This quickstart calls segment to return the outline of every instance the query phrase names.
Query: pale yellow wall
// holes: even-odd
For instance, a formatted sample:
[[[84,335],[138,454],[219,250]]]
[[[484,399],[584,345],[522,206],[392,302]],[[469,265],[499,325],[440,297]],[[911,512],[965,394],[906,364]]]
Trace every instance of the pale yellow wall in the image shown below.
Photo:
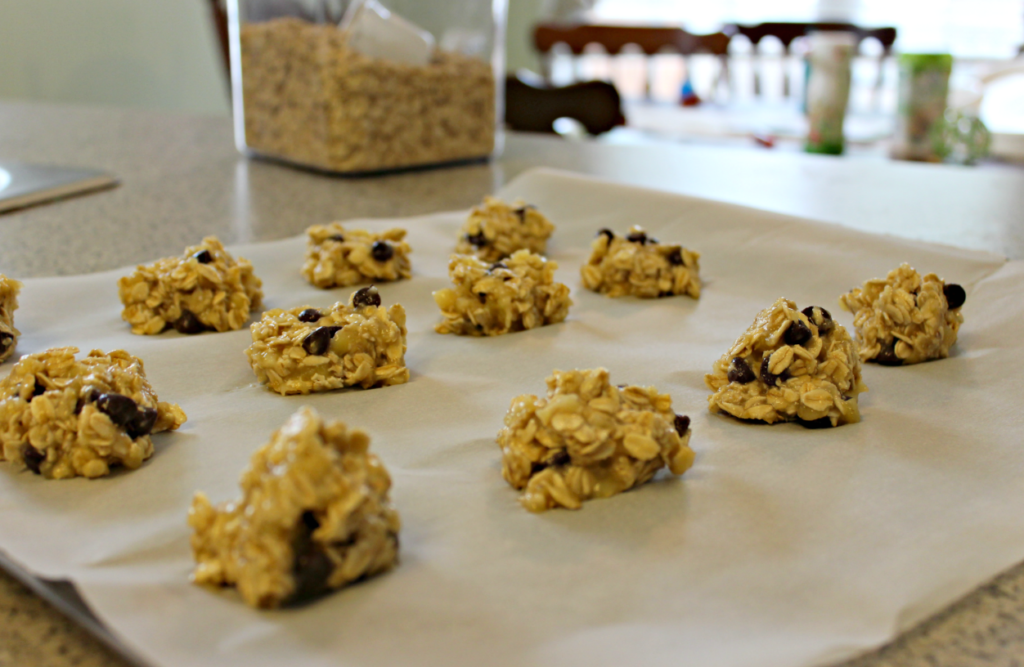
[[[98,104],[220,114],[229,113],[226,85],[206,0],[0,0],[0,99],[21,99],[68,103]],[[508,69],[525,67],[537,70],[539,65],[530,42],[531,27],[538,20],[544,0],[509,0],[508,49]]]
[[[220,114],[228,114],[227,91],[206,0],[0,0],[0,99],[23,99],[70,103],[103,104]]]
[[[520,68],[527,68],[539,73],[540,63],[532,44],[532,27],[540,18],[545,0],[509,0],[509,10],[507,44],[507,67],[509,71],[514,71]]]

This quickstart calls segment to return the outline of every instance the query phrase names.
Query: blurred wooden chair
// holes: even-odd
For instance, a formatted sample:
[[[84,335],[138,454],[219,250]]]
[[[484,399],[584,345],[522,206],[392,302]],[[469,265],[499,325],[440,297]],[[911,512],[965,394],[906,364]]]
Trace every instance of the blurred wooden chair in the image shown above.
[[[690,33],[678,27],[655,27],[579,24],[573,25],[546,23],[536,25],[534,29],[534,45],[542,57],[544,78],[551,83],[551,65],[556,45],[565,44],[574,56],[580,56],[589,44],[599,44],[608,55],[616,55],[629,45],[636,45],[647,57],[667,52],[678,54],[683,57],[687,72],[690,72],[690,55],[707,54],[717,58],[719,66],[712,93],[723,83],[729,84],[728,57],[731,35],[721,32],[702,35]],[[645,86],[649,97],[651,83],[649,74]]]
[[[554,121],[567,117],[578,121],[590,135],[599,135],[625,123],[620,96],[613,84],[601,81],[582,82],[562,87],[553,87],[542,81],[531,81],[525,76],[509,75],[506,80],[505,97],[505,120],[510,129],[531,132],[555,133]]]
[[[782,43],[784,58],[790,58],[793,42],[816,31],[849,32],[856,36],[858,50],[865,39],[874,38],[882,45],[882,51],[878,60],[878,70],[874,86],[876,99],[883,85],[885,60],[891,56],[893,47],[897,37],[897,31],[895,27],[864,28],[850,23],[828,22],[765,22],[751,25],[739,24],[727,24],[722,30],[731,36],[741,35],[750,40],[752,55],[756,60],[760,54],[760,42],[767,37],[775,37]],[[760,68],[755,65],[753,75],[754,95],[759,97],[763,93]],[[783,77],[783,97],[789,97],[792,88],[788,68]]]

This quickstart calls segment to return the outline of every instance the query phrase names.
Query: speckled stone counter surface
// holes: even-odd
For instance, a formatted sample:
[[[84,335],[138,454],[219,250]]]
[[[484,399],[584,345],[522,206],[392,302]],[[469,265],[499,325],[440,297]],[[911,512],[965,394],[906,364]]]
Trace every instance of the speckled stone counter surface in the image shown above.
[[[177,253],[206,234],[215,234],[228,244],[281,238],[299,234],[310,224],[356,217],[412,215],[467,208],[523,170],[537,166],[558,167],[641,185],[818,219],[862,229],[1024,257],[1024,169],[986,170],[679,145],[638,147],[566,142],[550,137],[511,135],[501,161],[367,178],[332,178],[271,163],[244,159],[234,151],[228,119],[107,109],[0,103],[0,155],[2,159],[107,169],[122,180],[116,189],[0,215],[0,272],[19,278],[75,274],[126,266]],[[846,664],[858,667],[891,667],[916,665],[997,666],[1024,665],[1024,568],[1021,564],[882,649]],[[0,571],[0,665],[89,666],[130,664],[7,574]]]

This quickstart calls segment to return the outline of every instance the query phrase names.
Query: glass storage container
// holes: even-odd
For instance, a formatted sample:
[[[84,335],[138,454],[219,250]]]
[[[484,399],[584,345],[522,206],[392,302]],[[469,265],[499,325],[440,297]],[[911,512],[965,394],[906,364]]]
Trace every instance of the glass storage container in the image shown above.
[[[233,111],[236,145],[241,152],[335,173],[366,173],[482,159],[499,152],[502,142],[506,0],[228,0]]]

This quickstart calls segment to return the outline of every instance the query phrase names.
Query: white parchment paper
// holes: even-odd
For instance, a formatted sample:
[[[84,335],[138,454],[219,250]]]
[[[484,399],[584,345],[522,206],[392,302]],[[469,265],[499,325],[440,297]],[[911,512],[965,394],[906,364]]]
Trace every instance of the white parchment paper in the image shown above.
[[[402,224],[413,248],[413,280],[379,286],[385,304],[399,301],[408,308],[410,384],[285,399],[257,385],[243,353],[249,333],[133,337],[120,318],[115,279],[127,271],[27,281],[17,316],[20,355],[56,345],[125,349],[142,357],[161,399],[179,402],[190,418],[179,433],[157,436],[157,453],[141,470],[100,480],[48,481],[0,464],[0,548],[40,575],[71,578],[111,630],[153,665],[615,665],[802,666],[833,661],[876,646],[1024,557],[1024,449],[1021,445],[1024,356],[1024,266],[986,254],[920,244],[713,202],[641,190],[546,170],[519,177],[503,192],[538,205],[558,226],[549,250],[576,302],[566,323],[488,340],[434,334],[438,313],[430,294],[447,284],[446,261],[464,212],[397,221],[358,221],[372,230]],[[232,591],[212,591],[191,585],[186,511],[197,488],[216,501],[236,497],[238,476],[254,450],[304,403],[367,430],[394,479],[393,499],[403,518],[398,569],[300,609],[264,613],[247,608]],[[760,311],[780,295],[830,309],[840,324],[852,325],[835,301],[841,293],[906,261],[964,285],[968,295],[959,345],[950,359],[906,368],[866,367],[861,423],[830,430],[751,425],[707,413],[703,375]],[[512,396],[544,392],[544,378],[555,368],[607,366],[616,383],[652,384],[672,394],[676,410],[692,417],[696,466],[680,479],[664,478],[613,499],[590,502],[579,512],[526,513],[501,477],[496,435]],[[705,287],[702,299],[614,300],[580,289],[579,270],[598,227],[622,231],[635,222],[655,236],[700,250]],[[305,241],[293,239],[235,249],[253,261],[271,307],[322,306],[346,298],[352,290],[319,291],[298,275]]]

